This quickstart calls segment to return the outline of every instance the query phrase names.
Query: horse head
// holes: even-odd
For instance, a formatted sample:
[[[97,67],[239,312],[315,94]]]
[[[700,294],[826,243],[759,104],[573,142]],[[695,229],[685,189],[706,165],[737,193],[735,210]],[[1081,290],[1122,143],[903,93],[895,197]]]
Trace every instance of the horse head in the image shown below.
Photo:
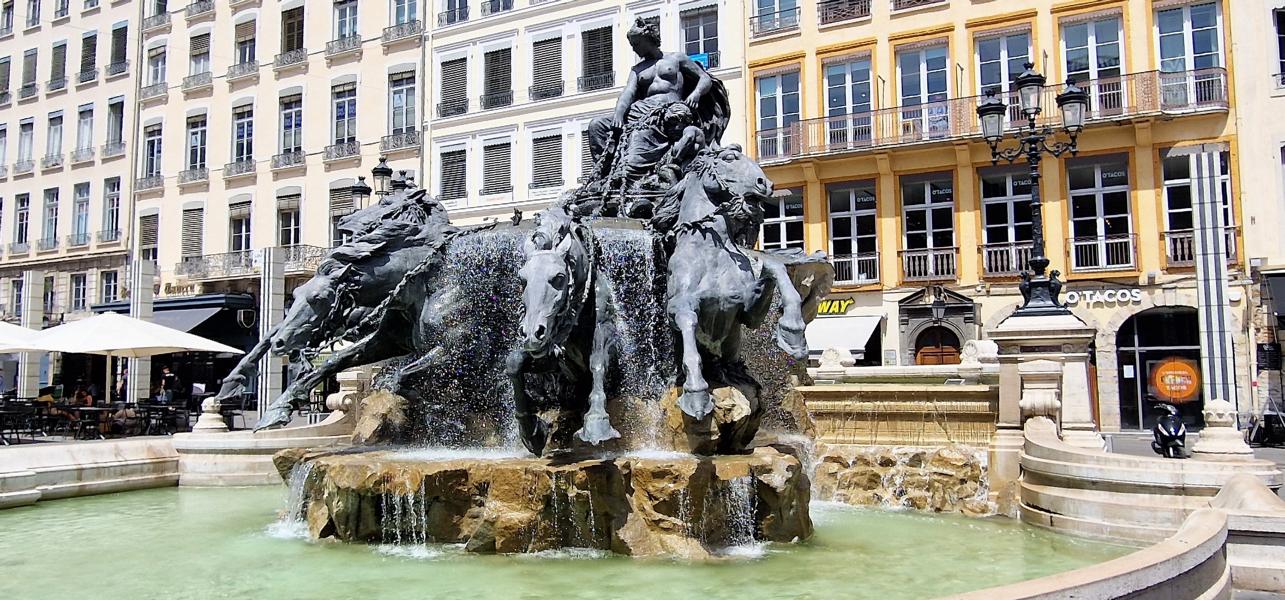
[[[716,216],[721,216],[734,239],[743,246],[753,246],[763,217],[762,203],[773,195],[773,184],[756,162],[746,155],[739,145],[732,144],[715,150],[704,151],[693,160],[683,181],[670,192],[670,197],[677,197],[680,211],[679,221],[690,223],[708,221]]]
[[[300,349],[312,345],[318,335],[323,333],[323,327],[338,301],[337,282],[341,281],[350,267],[346,265],[333,272],[321,273],[298,287],[293,293],[293,300],[280,328],[271,341],[272,350],[276,353],[283,354],[293,349]]]
[[[336,227],[354,237],[359,237],[376,229],[385,221],[395,221],[419,224],[432,223],[438,225],[447,224],[445,210],[440,203],[427,195],[425,189],[417,188],[385,195],[375,202],[341,218]]]
[[[524,285],[520,328],[523,339],[523,349],[534,356],[542,356],[565,341],[578,316],[578,311],[582,302],[589,268],[586,241],[587,229],[575,220],[563,209],[554,207],[536,214],[535,219],[536,228],[523,244],[525,261],[518,274]]]

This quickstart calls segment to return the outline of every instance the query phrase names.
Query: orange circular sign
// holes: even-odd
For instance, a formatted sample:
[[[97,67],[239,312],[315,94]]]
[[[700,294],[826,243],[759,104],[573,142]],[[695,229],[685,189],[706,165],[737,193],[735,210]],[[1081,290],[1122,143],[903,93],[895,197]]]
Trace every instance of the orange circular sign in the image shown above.
[[[1195,362],[1177,357],[1172,357],[1164,360],[1155,366],[1151,375],[1151,384],[1156,391],[1159,399],[1174,403],[1183,403],[1193,400],[1198,396],[1201,384],[1199,371]]]

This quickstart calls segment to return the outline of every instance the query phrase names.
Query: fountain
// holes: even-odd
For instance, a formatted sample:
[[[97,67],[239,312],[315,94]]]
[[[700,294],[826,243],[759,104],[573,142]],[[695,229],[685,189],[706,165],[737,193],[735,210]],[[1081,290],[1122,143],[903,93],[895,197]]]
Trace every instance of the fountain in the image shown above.
[[[339,223],[354,238],[325,259],[283,322],[226,378],[219,400],[242,392],[258,358],[269,352],[289,355],[296,372],[291,385],[264,412],[259,429],[278,427],[317,384],[347,368],[380,364],[374,393],[359,404],[358,446],[340,451],[283,450],[274,461],[291,488],[291,511],[313,537],[379,544],[459,543],[479,553],[529,553],[575,547],[633,555],[706,556],[764,541],[790,542],[810,538],[809,483],[803,448],[759,431],[762,424],[786,424],[799,409],[782,404],[791,377],[806,377],[804,329],[834,277],[824,254],[752,251],[773,185],[739,147],[720,140],[731,113],[723,84],[683,54],[661,52],[656,25],[638,20],[627,37],[642,61],[623,93],[617,114],[590,124],[593,177],[532,218],[463,229],[451,225],[443,207],[417,188],[397,191]],[[311,361],[336,341],[344,345],[318,366]],[[414,448],[454,448],[445,454]]]

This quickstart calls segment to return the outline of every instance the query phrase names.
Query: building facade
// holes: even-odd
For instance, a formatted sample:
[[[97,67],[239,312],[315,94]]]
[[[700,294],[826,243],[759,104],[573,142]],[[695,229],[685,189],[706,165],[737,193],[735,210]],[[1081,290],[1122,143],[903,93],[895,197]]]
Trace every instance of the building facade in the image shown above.
[[[1064,298],[1077,316],[1098,330],[1093,355],[1097,420],[1102,430],[1141,429],[1153,421],[1151,399],[1175,401],[1194,423],[1203,397],[1224,397],[1250,410],[1252,281],[1247,277],[1235,95],[1232,21],[1255,18],[1224,0],[1118,0],[979,3],[963,0],[764,0],[748,18],[747,79],[754,100],[745,118],[755,137],[754,152],[778,188],[792,191],[769,210],[763,245],[830,252],[838,274],[834,293],[813,328],[828,331],[825,340],[845,340],[861,365],[900,365],[957,362],[964,342],[984,337],[1021,303],[1017,279],[1031,253],[1030,170],[1025,164],[992,163],[991,150],[981,137],[976,107],[989,88],[1010,105],[1017,103],[1012,82],[1029,61],[1048,77],[1039,124],[1056,128],[1061,122],[1053,98],[1071,78],[1090,95],[1089,111],[1076,154],[1042,160],[1040,184],[1047,254],[1066,282]],[[1005,125],[1012,131],[1026,122],[1013,108]]]
[[[117,300],[124,290],[133,179],[129,176],[137,43],[138,5],[104,0],[35,0],[0,3],[0,242],[0,313],[4,318],[37,329],[89,314],[91,305]],[[10,390],[20,378],[30,391],[56,367],[35,354],[1,364],[0,389]]]

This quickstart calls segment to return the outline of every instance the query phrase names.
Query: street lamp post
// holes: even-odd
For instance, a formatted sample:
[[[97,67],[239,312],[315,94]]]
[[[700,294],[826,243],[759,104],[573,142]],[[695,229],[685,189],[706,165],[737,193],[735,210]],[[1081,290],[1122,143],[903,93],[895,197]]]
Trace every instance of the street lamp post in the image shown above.
[[[358,176],[356,182],[350,188],[352,194],[356,205],[358,209],[364,208],[366,200],[370,196],[372,189],[365,183],[365,176]]]
[[[391,193],[390,186],[390,181],[394,171],[386,164],[386,157],[381,156],[377,165],[372,170],[372,176],[375,184],[374,189],[375,194],[381,198]]]
[[[1069,314],[1069,310],[1058,299],[1062,286],[1056,270],[1046,275],[1049,260],[1045,254],[1039,166],[1043,154],[1047,153],[1055,158],[1067,153],[1074,155],[1077,151],[1077,138],[1082,129],[1089,96],[1068,79],[1066,89],[1055,98],[1063,120],[1063,131],[1070,139],[1066,142],[1055,140],[1053,128],[1037,126],[1036,120],[1041,112],[1042,93],[1046,78],[1033,70],[1033,63],[1026,63],[1024,72],[1015,79],[1022,114],[1026,119],[1026,124],[1011,135],[1017,146],[1005,148],[998,147],[1004,138],[1004,120],[1009,108],[997,97],[995,88],[986,91],[986,98],[977,108],[983,135],[991,149],[993,165],[1002,159],[1010,163],[1024,157],[1030,169],[1031,183],[1030,205],[1032,234],[1032,252],[1028,264],[1030,270],[1021,272],[1020,289],[1025,300],[1013,315],[1046,315]]]

